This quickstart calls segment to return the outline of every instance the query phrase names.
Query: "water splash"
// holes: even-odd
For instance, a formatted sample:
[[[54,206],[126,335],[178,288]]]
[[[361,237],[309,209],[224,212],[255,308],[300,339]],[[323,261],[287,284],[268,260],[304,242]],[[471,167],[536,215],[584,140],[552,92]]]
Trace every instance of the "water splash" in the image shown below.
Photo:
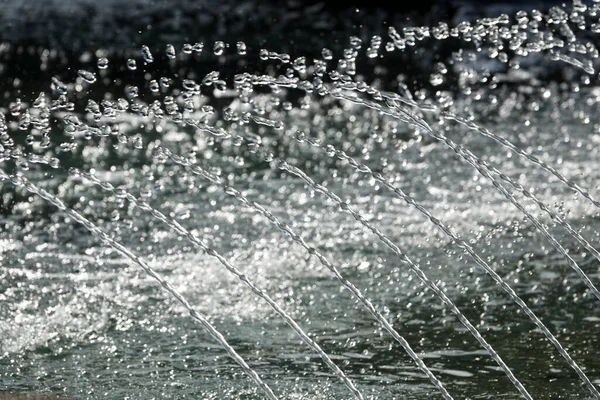
[[[235,350],[227,341],[223,335],[203,316],[196,311],[185,298],[144,261],[130,251],[122,245],[111,238],[94,224],[76,211],[69,208],[58,198],[43,189],[39,188],[24,177],[15,175],[11,176],[6,174],[2,171],[0,177],[3,181],[10,180],[13,184],[25,186],[28,191],[41,197],[69,215],[82,225],[106,244],[112,247],[136,264],[155,280],[180,303],[187,309],[191,317],[202,325],[209,333],[224,349],[265,394],[270,399],[277,400],[277,398],[269,386],[265,384],[258,375]]]
[[[56,269],[72,268],[66,256],[52,262],[51,242],[60,253],[103,253],[75,232],[64,242],[69,221],[5,179],[10,176],[31,191],[56,204],[55,190],[66,215],[102,234],[127,258],[135,252],[157,260],[166,255],[185,258],[198,249],[209,252],[278,313],[332,370],[322,372],[309,355],[295,354],[298,345],[282,339],[277,320],[255,310],[256,328],[239,313],[223,313],[219,305],[203,310],[207,317],[219,316],[219,329],[241,343],[237,361],[250,358],[244,369],[267,394],[271,379],[288,396],[321,396],[337,377],[357,398],[361,396],[350,379],[375,398],[392,398],[412,391],[427,399],[432,386],[447,399],[454,390],[473,397],[483,386],[467,384],[497,367],[480,364],[489,354],[524,398],[553,395],[535,372],[520,370],[509,339],[518,330],[528,347],[534,348],[527,330],[506,319],[524,313],[558,350],[593,397],[599,398],[593,349],[597,343],[592,295],[597,296],[597,241],[594,158],[600,124],[594,116],[599,97],[596,80],[599,5],[576,1],[572,5],[429,26],[395,26],[369,36],[351,34],[341,48],[332,42],[310,54],[295,54],[244,39],[148,45],[120,55],[104,50],[84,54],[29,90],[26,79],[13,79],[0,114],[1,206],[4,229],[0,234],[2,298],[9,306],[0,310],[1,320],[33,321],[38,303],[56,301],[34,293]],[[104,340],[120,340],[120,329],[112,330],[113,309],[109,305],[104,316],[94,315],[102,324],[75,318],[75,336],[49,332],[41,338],[2,343],[1,365],[27,364],[37,345],[68,342],[76,347],[97,330]],[[469,352],[468,343],[456,343],[460,328],[445,336],[445,309],[435,303],[441,299],[486,351],[458,366],[439,350]],[[462,255],[445,246],[448,240],[478,265],[513,301],[506,303],[472,271],[464,273]],[[529,367],[546,356],[547,362],[530,369],[572,379],[553,362],[554,355],[533,351],[526,356]],[[389,332],[418,366],[407,367],[379,330]],[[280,261],[255,262],[262,248],[300,265],[283,268]],[[429,298],[393,260],[405,262],[435,297]],[[164,310],[153,299],[133,300],[133,306],[160,315]],[[50,49],[40,51],[42,73],[62,56]],[[73,167],[108,194],[102,194],[67,173]],[[68,271],[53,287],[67,292],[76,273]],[[180,242],[153,224],[158,219],[187,239]],[[296,254],[281,237],[271,235],[268,225],[283,233],[303,251]],[[377,323],[374,333],[369,326],[356,309],[365,307]],[[396,199],[406,202],[432,223],[424,225]],[[561,198],[565,189],[588,200],[594,210],[576,199]],[[205,374],[211,382],[229,382],[217,369]],[[336,293],[340,285],[354,296],[341,305]],[[221,295],[225,302],[235,301],[238,291],[228,286]],[[195,378],[206,365],[221,365],[217,356],[198,370],[181,368]],[[184,287],[186,272],[164,270]],[[249,269],[243,275],[228,259],[242,261]],[[226,200],[227,196],[251,209],[253,216]],[[191,294],[192,298],[217,298],[212,291]],[[181,334],[187,328],[175,320],[168,326]],[[518,191],[535,206],[520,202],[510,190]],[[501,197],[483,190],[485,181],[491,183]],[[359,226],[346,221],[330,207],[349,215]],[[276,332],[260,344],[249,337],[265,337],[265,332]],[[211,388],[192,397],[218,396]],[[132,325],[133,317],[122,316],[117,324]],[[7,326],[2,331],[15,338],[18,330]],[[322,193],[329,201],[324,205],[313,198]],[[239,301],[256,308],[253,296]],[[375,242],[363,235],[362,228],[375,234]],[[236,339],[235,318],[244,330]],[[454,376],[442,386],[438,375]],[[348,395],[334,386],[332,397]],[[579,388],[575,380],[563,394]],[[111,256],[92,258],[101,265]],[[313,333],[305,333],[299,325],[310,326]],[[132,281],[131,290],[145,292]],[[519,223],[524,217],[535,229]],[[574,273],[561,270],[566,263]],[[52,366],[51,356],[41,360]]]

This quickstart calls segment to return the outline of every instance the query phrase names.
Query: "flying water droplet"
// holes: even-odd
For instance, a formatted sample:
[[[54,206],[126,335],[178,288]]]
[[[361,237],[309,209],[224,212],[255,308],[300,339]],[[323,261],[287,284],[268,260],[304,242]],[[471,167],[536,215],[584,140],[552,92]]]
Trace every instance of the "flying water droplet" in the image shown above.
[[[51,88],[60,95],[65,94],[67,91],[67,86],[57,78],[53,77],[52,79]]]
[[[155,93],[159,92],[160,88],[159,82],[154,79],[149,82],[149,88],[151,92]]]
[[[128,59],[127,62],[127,68],[132,71],[137,69],[137,63],[135,59]]]
[[[169,88],[171,84],[171,80],[169,78],[165,77],[161,77],[159,81],[160,85],[162,88],[167,89]]]
[[[19,121],[19,129],[22,130],[27,130],[29,127],[31,123],[31,118],[30,114],[28,110],[24,110],[26,111],[20,116]]]
[[[213,51],[214,54],[218,56],[221,56],[224,52],[226,46],[224,42],[220,41],[216,41],[214,44]]]
[[[102,70],[107,69],[109,62],[109,60],[105,57],[100,57],[97,61],[97,67]]]
[[[143,147],[143,141],[142,137],[138,135],[139,136],[134,137],[133,142],[134,147],[137,149],[142,149]]]
[[[131,98],[135,98],[138,97],[139,93],[139,90],[137,86],[133,85],[129,85],[127,86],[126,87],[126,92],[127,96]]]
[[[201,54],[204,48],[204,44],[200,42],[199,43],[195,43],[192,47],[192,51],[198,54]]]
[[[247,54],[247,47],[245,43],[240,41],[241,42],[237,42],[236,46],[237,50],[237,54],[242,56]]]
[[[175,59],[176,57],[176,51],[173,45],[171,44],[167,44],[166,47],[166,56],[170,59]]]
[[[49,159],[48,164],[51,168],[56,169],[58,169],[60,166],[60,160],[58,159],[59,158],[53,157]]]
[[[35,100],[32,105],[35,108],[41,108],[46,107],[46,98],[45,93],[41,92]]]
[[[355,36],[351,36],[350,39],[350,44],[351,48],[355,50],[359,50],[362,46],[362,40],[359,38]]]
[[[197,85],[195,81],[190,79],[185,79],[182,84],[184,90],[189,91],[195,91],[197,87]]]
[[[86,70],[81,69],[78,72],[79,77],[83,79],[86,82],[91,84],[97,81],[95,80],[97,79],[95,74]]]
[[[435,74],[431,74],[430,78],[430,82],[432,85],[433,86],[437,86],[441,85],[444,81],[443,75],[442,75],[438,73],[433,73]]]
[[[10,103],[9,106],[10,112],[12,116],[18,116],[21,114],[22,104],[20,97],[15,100],[15,102]]]
[[[154,58],[148,46],[147,45],[143,45],[141,50],[142,56],[145,62],[148,63],[148,64],[153,62],[154,60]]]

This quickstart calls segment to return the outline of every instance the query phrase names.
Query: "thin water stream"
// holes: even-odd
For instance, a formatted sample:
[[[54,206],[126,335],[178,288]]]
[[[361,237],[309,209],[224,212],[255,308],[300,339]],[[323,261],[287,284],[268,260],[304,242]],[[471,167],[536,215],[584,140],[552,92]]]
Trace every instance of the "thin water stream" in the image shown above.
[[[76,56],[52,46],[0,44],[0,74],[4,96],[0,111],[0,395],[43,394],[79,399],[122,398],[369,398],[373,399],[486,398],[600,398],[599,328],[600,207],[597,203],[600,87],[597,83],[600,3],[577,1],[564,5],[426,25],[369,26],[320,48],[305,51],[307,43],[267,47],[253,36],[163,43],[149,41],[125,50],[96,49]],[[41,60],[39,71],[18,76],[18,64]]]

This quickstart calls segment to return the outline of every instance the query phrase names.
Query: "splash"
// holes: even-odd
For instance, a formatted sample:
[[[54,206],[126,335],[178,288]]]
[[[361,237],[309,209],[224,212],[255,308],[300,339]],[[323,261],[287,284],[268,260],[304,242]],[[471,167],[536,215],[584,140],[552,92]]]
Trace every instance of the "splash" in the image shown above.
[[[168,44],[159,49],[151,43],[121,55],[102,50],[80,56],[78,65],[55,71],[43,86],[16,81],[0,113],[0,171],[2,202],[0,245],[2,285],[0,377],[9,390],[30,392],[39,388],[16,378],[22,368],[33,381],[45,381],[48,371],[64,361],[74,366],[53,372],[50,387],[72,396],[100,397],[106,374],[130,374],[104,394],[120,398],[145,386],[177,397],[246,396],[331,398],[459,397],[513,392],[524,398],[570,395],[600,397],[597,359],[598,253],[597,148],[600,123],[595,113],[600,93],[596,83],[598,6],[575,1],[572,5],[448,24],[386,28],[385,34],[349,37],[343,49],[322,48],[305,56],[259,47],[247,40]],[[42,49],[44,64],[58,62],[59,52]],[[403,62],[420,59],[424,68],[413,72]],[[68,384],[77,375],[84,384]]]

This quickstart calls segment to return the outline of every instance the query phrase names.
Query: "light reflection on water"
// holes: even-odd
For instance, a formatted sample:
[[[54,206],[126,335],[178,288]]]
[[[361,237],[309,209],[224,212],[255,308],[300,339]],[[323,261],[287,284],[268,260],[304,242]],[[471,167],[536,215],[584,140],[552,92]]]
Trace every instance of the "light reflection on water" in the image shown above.
[[[166,119],[143,118],[132,113],[119,116],[118,130],[102,139],[86,138],[81,130],[69,140],[84,145],[69,153],[50,147],[43,156],[56,156],[62,167],[76,166],[143,198],[217,250],[253,280],[300,323],[368,397],[422,399],[439,395],[409,357],[317,260],[251,209],[177,163],[156,161],[157,140],[176,154],[184,154],[272,212],[330,259],[371,300],[445,384],[450,393],[470,398],[517,398],[516,392],[501,370],[446,307],[386,247],[358,223],[295,176],[259,161],[249,145],[218,139]],[[600,320],[595,316],[596,299],[555,250],[493,186],[442,144],[385,115],[327,97],[309,100],[270,88],[278,97],[256,92],[253,112],[273,118],[254,125],[232,122],[220,108],[212,119],[243,137],[260,142],[344,199],[349,199],[359,213],[380,229],[437,283],[484,335],[535,397],[585,398],[589,395],[574,373],[519,308],[436,227],[375,180],[353,170],[346,162],[318,152],[297,135],[303,128],[326,144],[334,144],[391,180],[469,242],[488,264],[520,294],[598,386],[600,364],[596,356]],[[63,213],[8,182],[2,186],[4,214],[0,218],[0,390],[62,394],[82,398],[260,398],[260,394],[232,360],[154,281]],[[347,390],[271,308],[220,265],[138,207],[66,172],[33,162],[20,167],[29,179],[60,197],[132,251],[141,256],[212,322],[235,348],[278,394],[292,398],[346,398]],[[592,132],[598,95],[591,82],[576,88],[540,87],[529,75],[526,82],[506,89],[468,84],[450,107],[456,112],[472,113],[474,120],[546,162],[593,193],[597,191],[598,134]],[[429,123],[531,191],[593,244],[598,240],[598,210],[557,180],[491,140],[432,115]],[[597,260],[534,205],[524,202],[528,211],[540,218],[594,283],[600,278]],[[211,114],[208,102],[244,107],[243,101],[213,94],[195,97],[198,114]],[[75,107],[100,94],[100,89],[80,94]],[[88,123],[96,117],[88,102],[86,112],[73,113]],[[67,142],[59,128],[53,127],[52,139]],[[284,121],[293,128],[279,133],[275,123]],[[12,112],[20,124],[23,119],[15,102]],[[302,61],[295,61],[295,74],[302,75]],[[294,102],[294,107],[283,106],[278,96]],[[55,113],[60,121],[68,121],[69,113]],[[267,53],[266,58],[282,60],[284,55]],[[94,81],[81,71],[80,79]],[[484,93],[471,93],[471,85]],[[7,173],[13,161],[4,162]],[[440,86],[438,75],[431,84]]]

